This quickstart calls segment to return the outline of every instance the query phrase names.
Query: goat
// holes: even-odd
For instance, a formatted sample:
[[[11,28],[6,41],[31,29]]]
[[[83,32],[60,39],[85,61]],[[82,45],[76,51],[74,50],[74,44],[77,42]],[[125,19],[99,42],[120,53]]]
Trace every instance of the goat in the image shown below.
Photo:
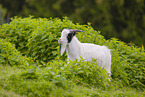
[[[82,43],[77,39],[75,35],[77,31],[78,32],[82,32],[82,30],[65,29],[61,32],[61,36],[59,40],[58,39],[58,43],[61,45],[60,49],[61,57],[66,49],[67,56],[67,60],[73,60],[78,59],[79,61],[81,56],[85,61],[92,61],[90,60],[95,59],[100,67],[104,68],[111,76],[111,57],[110,50],[105,46],[101,46],[89,43]]]

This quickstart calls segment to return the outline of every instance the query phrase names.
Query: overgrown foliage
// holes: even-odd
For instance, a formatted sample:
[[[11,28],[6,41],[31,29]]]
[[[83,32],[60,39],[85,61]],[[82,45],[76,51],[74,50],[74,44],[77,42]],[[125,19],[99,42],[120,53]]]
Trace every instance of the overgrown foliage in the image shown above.
[[[9,42],[4,41],[6,40],[0,39],[0,64],[7,65],[12,65],[10,66],[17,65],[29,65],[33,63],[33,60],[27,58],[21,55],[21,53],[16,49],[14,48],[16,47]]]
[[[75,24],[71,21],[66,18],[62,19],[62,20],[57,18],[53,19],[40,18],[36,19],[31,16],[23,19],[15,17],[10,24],[4,24],[0,29],[0,63],[2,72],[0,73],[1,77],[0,78],[0,85],[6,90],[11,90],[21,95],[34,96],[41,96],[54,95],[56,96],[63,92],[61,91],[67,91],[66,94],[60,94],[63,96],[67,96],[71,94],[69,91],[73,91],[76,86],[85,87],[89,89],[94,89],[97,87],[103,90],[116,89],[124,87],[136,88],[139,90],[145,90],[145,54],[144,47],[136,47],[132,45],[128,45],[123,42],[119,41],[118,39],[114,38],[107,40],[101,35],[99,31],[95,31],[90,25],[83,25]],[[108,75],[106,71],[98,66],[94,60],[91,62],[84,62],[83,59],[79,62],[75,60],[68,63],[66,61],[66,54],[62,57],[60,56],[59,51],[59,45],[57,41],[60,36],[60,30],[65,29],[63,28],[76,29],[85,31],[77,34],[78,39],[82,42],[87,42],[96,44],[101,45],[106,45],[111,50],[112,58],[111,70],[112,74],[111,78],[111,82],[108,81]],[[10,74],[5,70],[8,65],[11,65],[12,70]],[[94,94],[90,94],[93,96],[100,96],[95,91]],[[87,91],[87,93],[82,95],[86,96],[90,95]],[[54,91],[59,92],[56,95]]]
[[[145,35],[144,31],[145,25],[145,0],[94,0],[70,0],[72,1],[64,0],[53,0],[55,1],[49,0],[43,0],[43,3],[38,0],[16,0],[12,2],[10,1],[12,0],[1,0],[0,3],[2,6],[1,11],[2,9],[2,17],[6,16],[5,17],[5,19],[10,17],[19,16],[26,17],[29,15],[33,15],[37,17],[58,17],[63,18],[61,17],[66,16],[76,23],[87,24],[87,21],[91,23],[94,29],[99,30],[100,30],[103,35],[108,39],[114,37],[116,37],[126,42],[130,43],[130,42],[134,43],[139,46],[144,45],[145,47]],[[16,5],[18,6],[13,6]]]

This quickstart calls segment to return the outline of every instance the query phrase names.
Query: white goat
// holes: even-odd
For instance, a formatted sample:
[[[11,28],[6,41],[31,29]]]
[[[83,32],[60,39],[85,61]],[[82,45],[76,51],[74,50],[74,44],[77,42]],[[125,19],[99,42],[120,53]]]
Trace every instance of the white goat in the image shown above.
[[[61,45],[61,46],[60,50],[62,56],[64,52],[66,49],[67,55],[67,59],[70,60],[68,59],[72,60],[77,59],[79,60],[80,58],[80,55],[84,60],[88,61],[91,61],[92,59],[96,59],[99,66],[103,68],[103,66],[105,70],[111,75],[111,57],[110,50],[105,46],[101,46],[89,43],[82,43],[75,37],[75,33],[78,32],[83,32],[80,30],[74,30],[64,29],[61,33],[61,37],[58,41],[58,43],[62,44]]]

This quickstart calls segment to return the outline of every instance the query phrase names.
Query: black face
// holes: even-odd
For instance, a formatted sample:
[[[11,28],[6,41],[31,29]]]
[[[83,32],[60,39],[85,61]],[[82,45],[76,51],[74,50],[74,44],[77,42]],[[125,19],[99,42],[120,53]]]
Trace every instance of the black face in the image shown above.
[[[68,43],[70,43],[72,39],[75,34],[75,32],[71,32],[73,33],[69,33],[67,37]]]

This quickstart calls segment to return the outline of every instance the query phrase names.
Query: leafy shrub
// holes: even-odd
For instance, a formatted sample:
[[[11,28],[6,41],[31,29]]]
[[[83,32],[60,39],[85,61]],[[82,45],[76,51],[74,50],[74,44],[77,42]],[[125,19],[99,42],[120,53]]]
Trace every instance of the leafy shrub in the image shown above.
[[[144,89],[145,87],[145,75],[144,77],[145,71],[145,54],[143,45],[142,48],[138,48],[133,46],[129,46],[123,42],[122,42],[117,39],[113,38],[109,41],[105,43],[110,47],[112,51],[111,50],[112,54],[112,78],[117,79],[115,80],[119,79],[121,80],[123,85],[129,85],[133,87],[138,88]]]
[[[13,45],[9,42],[4,41],[6,40],[0,39],[0,64],[8,64],[12,66],[15,65],[28,65],[32,63],[33,61],[28,59],[28,58],[25,57],[21,55],[21,53],[17,50],[16,50],[14,45]]]
[[[52,72],[58,76],[63,76],[67,79],[73,80],[76,83],[83,84],[87,86],[92,86],[96,87],[96,86],[100,87],[104,87],[105,89],[107,82],[108,84],[109,79],[108,78],[108,74],[105,70],[98,66],[96,62],[94,61],[90,62],[82,61],[78,62],[74,60],[75,61],[69,61],[71,62],[67,64],[62,61],[54,61],[47,64],[48,67],[45,69],[48,70],[50,73],[50,69],[52,74]],[[54,72],[55,71],[57,72]]]
[[[0,41],[2,46],[6,43],[6,48],[1,47],[1,51],[5,50],[6,53],[2,54],[1,59],[3,63],[8,64],[14,65],[25,64],[28,60],[23,55],[33,58],[36,63],[31,63],[39,67],[43,64],[44,69],[40,72],[45,72],[41,75],[36,73],[35,69],[28,69],[28,66],[26,66],[26,70],[29,70],[22,75],[24,79],[33,80],[37,80],[40,78],[45,78],[49,80],[49,81],[53,81],[56,86],[67,87],[68,79],[78,79],[75,84],[83,83],[94,86],[93,85],[105,87],[106,85],[106,80],[100,80],[104,82],[98,81],[106,76],[104,76],[105,71],[99,70],[98,72],[95,70],[100,67],[95,67],[90,63],[80,62],[76,64],[75,62],[71,62],[67,65],[60,60],[66,60],[66,54],[62,57],[60,56],[59,51],[59,46],[57,42],[60,36],[60,30],[65,28],[74,29],[79,29],[84,31],[77,34],[78,39],[82,42],[87,42],[101,45],[105,45],[111,49],[112,59],[112,63],[111,68],[112,76],[111,76],[114,83],[121,84],[118,86],[131,86],[136,88],[145,89],[145,75],[144,77],[145,71],[145,56],[144,47],[137,47],[130,45],[126,44],[122,42],[117,39],[113,38],[109,40],[105,40],[103,36],[101,35],[99,31],[95,31],[90,25],[91,24],[85,25],[81,25],[72,23],[69,19],[65,18],[61,20],[57,18],[55,19],[50,18],[50,19],[41,18],[37,19],[30,17],[22,19],[18,18],[13,19],[11,23],[2,25],[0,29],[0,38],[5,39]],[[13,56],[15,57],[2,57],[5,56]],[[18,54],[21,57],[17,57],[17,52]],[[15,44],[15,48],[11,44]],[[5,42],[4,40],[8,41],[10,42]],[[95,83],[97,81],[97,85]],[[38,63],[41,62],[41,64]]]
[[[71,61],[71,63],[67,64],[64,62],[60,60],[56,61],[55,59],[55,61],[47,63],[45,66],[45,68],[40,67],[42,66],[31,65],[27,66],[21,70],[22,71],[18,73],[16,72],[4,79],[0,79],[1,86],[8,90],[12,90],[22,95],[33,96],[47,96],[53,91],[56,89],[70,90],[77,85],[85,86],[86,87],[90,88],[94,88],[98,87],[102,89],[108,88],[109,85],[110,87],[106,71],[98,66],[96,62],[81,62]]]
[[[12,23],[11,21],[10,24],[3,24],[1,29],[0,30],[0,38],[1,38],[5,39],[14,44],[15,44],[16,50],[17,48],[20,52],[21,51],[22,54],[25,54],[25,51],[28,49],[26,45],[27,45],[29,36],[35,28],[37,25],[38,24],[34,25],[36,24],[31,25],[33,24],[31,23],[35,21],[32,19],[30,19],[31,17],[28,19],[23,19],[19,18],[15,19],[12,19]]]
[[[104,40],[103,36],[100,35],[99,32],[93,30],[93,29],[91,26],[83,25],[76,24],[76,25],[66,18],[65,18],[62,20],[55,18],[57,19],[51,19],[53,18],[47,19],[43,18],[36,19],[32,19],[32,17],[25,18],[23,19],[15,17],[10,23],[11,24],[4,24],[0,30],[0,38],[1,38],[5,39],[14,44],[15,44],[16,49],[17,49],[24,55],[28,55],[26,56],[32,57],[36,60],[43,61],[47,62],[55,58],[58,54],[57,50],[58,46],[58,42],[57,41],[62,33],[58,33],[65,28],[74,29],[79,29],[85,31],[83,34],[79,33],[78,38],[83,42],[88,42],[88,38],[90,43],[96,41],[100,43],[100,44],[104,42]],[[92,38],[93,37],[95,38]]]

